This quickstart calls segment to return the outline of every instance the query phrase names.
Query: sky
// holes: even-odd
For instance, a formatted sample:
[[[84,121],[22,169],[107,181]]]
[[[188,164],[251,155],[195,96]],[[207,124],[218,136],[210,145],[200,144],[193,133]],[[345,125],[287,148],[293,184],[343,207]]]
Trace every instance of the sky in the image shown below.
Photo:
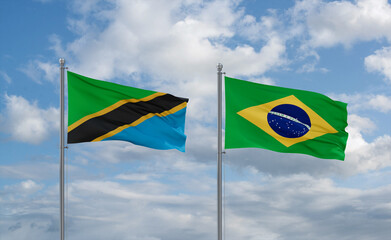
[[[186,154],[173,150],[155,150],[118,141],[72,144],[66,150],[66,238],[77,240],[123,239],[130,240],[197,240],[217,238],[217,97],[216,64],[222,63],[227,76],[254,82],[318,92],[348,104],[348,138],[345,161],[320,159],[302,154],[285,154],[259,149],[228,149],[224,155],[224,239],[311,240],[348,239],[385,240],[391,233],[391,2],[384,0],[349,0],[337,1],[315,0],[209,0],[88,0],[84,1],[70,0],[2,0],[0,7],[0,239],[59,239],[59,58],[65,58],[67,70],[93,78],[189,98],[186,122]]]

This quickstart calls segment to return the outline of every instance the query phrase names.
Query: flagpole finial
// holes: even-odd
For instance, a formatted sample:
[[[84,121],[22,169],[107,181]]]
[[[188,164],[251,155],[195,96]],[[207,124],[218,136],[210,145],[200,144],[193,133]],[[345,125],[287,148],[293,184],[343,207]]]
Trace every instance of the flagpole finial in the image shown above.
[[[223,65],[224,64],[218,63],[217,65],[217,69],[218,71],[222,71]]]
[[[60,58],[59,61],[60,64],[65,64],[65,59],[64,58]]]

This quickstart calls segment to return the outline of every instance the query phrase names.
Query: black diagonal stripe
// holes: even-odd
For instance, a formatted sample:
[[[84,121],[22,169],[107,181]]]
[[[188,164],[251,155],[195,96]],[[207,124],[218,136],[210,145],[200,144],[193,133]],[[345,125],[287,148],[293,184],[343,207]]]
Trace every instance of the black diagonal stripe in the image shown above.
[[[135,103],[127,103],[103,115],[91,119],[85,122],[68,133],[68,143],[89,142],[121,126],[130,124],[146,114],[153,113],[161,113],[171,109],[176,106],[188,101],[188,99],[183,98],[179,98],[169,94],[165,94],[149,101],[143,102],[143,101]]]

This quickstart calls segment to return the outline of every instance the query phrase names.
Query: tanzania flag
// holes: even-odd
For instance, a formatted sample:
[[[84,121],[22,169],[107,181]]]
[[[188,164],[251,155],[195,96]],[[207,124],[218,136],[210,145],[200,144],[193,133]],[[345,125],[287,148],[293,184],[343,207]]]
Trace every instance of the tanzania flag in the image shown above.
[[[335,101],[321,94],[307,91],[264,85],[225,77],[226,110],[225,149],[254,147],[267,149],[279,152],[308,154],[319,158],[344,160],[344,152],[348,135],[345,131],[347,124],[347,103]]]
[[[177,149],[184,152],[186,137],[184,133],[185,117],[188,99],[175,97],[169,94],[140,89],[88,78],[68,71],[67,75],[68,79],[68,143],[92,142],[106,140],[119,140],[128,141],[138,145],[144,146],[157,149]]]

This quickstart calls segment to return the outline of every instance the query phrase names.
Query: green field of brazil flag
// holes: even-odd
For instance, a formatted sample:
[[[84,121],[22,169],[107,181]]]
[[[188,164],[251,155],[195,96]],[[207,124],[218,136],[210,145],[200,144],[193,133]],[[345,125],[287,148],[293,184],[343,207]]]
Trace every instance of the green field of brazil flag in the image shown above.
[[[266,85],[225,77],[226,114],[225,149],[240,148],[263,148],[279,152],[308,154],[319,158],[344,160],[346,144],[348,135],[345,129],[347,125],[347,104],[342,102],[332,100],[328,97],[318,93]]]

